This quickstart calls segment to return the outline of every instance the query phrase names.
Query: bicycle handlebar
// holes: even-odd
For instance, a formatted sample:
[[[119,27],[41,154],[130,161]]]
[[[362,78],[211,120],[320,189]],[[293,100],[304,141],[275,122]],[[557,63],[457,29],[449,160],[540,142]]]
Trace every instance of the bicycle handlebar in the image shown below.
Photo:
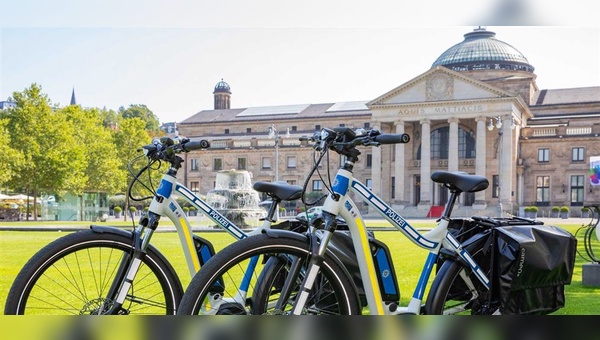
[[[175,160],[175,155],[179,153],[209,148],[210,144],[207,140],[191,141],[187,138],[178,138],[174,140],[169,137],[162,137],[162,138],[153,140],[152,144],[146,145],[141,148],[147,157],[156,160],[163,160],[171,162]]]
[[[409,135],[404,133],[405,134],[381,134],[373,138],[374,141],[380,144],[392,144],[407,143],[411,140]]]

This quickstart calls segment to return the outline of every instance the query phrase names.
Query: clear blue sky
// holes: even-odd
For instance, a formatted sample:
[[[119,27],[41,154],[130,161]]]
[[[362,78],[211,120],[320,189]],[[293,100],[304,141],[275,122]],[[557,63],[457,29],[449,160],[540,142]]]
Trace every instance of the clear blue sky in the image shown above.
[[[538,86],[543,89],[600,86],[600,29],[597,23],[586,23],[587,11],[574,5],[590,3],[586,0],[570,2],[572,10],[581,11],[576,23],[569,22],[569,12],[525,11],[540,5],[538,0],[524,1],[531,6],[517,14],[535,13],[521,16],[495,16],[489,10],[496,4],[508,4],[513,0],[443,2],[433,10],[414,3],[414,8],[384,0],[362,1],[304,1],[300,4],[271,0],[247,1],[84,1],[66,0],[44,1],[22,0],[17,2],[1,0],[0,63],[0,100],[6,100],[15,91],[21,91],[33,83],[39,83],[55,104],[67,105],[74,87],[78,103],[85,107],[103,107],[114,109],[132,104],[146,104],[163,122],[181,121],[204,109],[213,109],[213,86],[223,78],[232,88],[232,108],[242,107],[365,100],[370,100],[425,72],[442,52],[457,43],[481,21],[486,21],[488,30],[496,32],[496,38],[512,45],[525,55],[536,70]],[[521,25],[540,24],[545,26],[505,26],[513,23]]]

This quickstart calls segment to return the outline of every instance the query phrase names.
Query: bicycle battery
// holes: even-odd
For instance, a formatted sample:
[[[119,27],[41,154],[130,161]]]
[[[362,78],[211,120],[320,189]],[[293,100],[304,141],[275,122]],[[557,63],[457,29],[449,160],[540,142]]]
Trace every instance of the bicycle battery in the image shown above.
[[[197,235],[193,235],[193,240],[196,251],[200,262],[200,266],[204,266],[205,263],[213,256],[214,256],[215,252],[214,248],[211,242]],[[211,289],[211,293],[222,293],[224,290],[224,283],[221,277],[214,285]]]
[[[369,240],[375,266],[378,276],[378,280],[383,300],[390,302],[400,302],[400,291],[397,282],[396,274],[389,248],[384,243],[379,240],[373,238]]]

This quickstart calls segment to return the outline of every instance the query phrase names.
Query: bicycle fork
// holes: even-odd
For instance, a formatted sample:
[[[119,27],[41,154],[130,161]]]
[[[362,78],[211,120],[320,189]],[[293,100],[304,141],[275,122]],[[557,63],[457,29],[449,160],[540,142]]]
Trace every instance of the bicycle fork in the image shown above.
[[[310,248],[311,254],[309,263],[300,287],[300,291],[297,298],[294,303],[292,310],[292,314],[296,315],[300,315],[304,309],[310,293],[313,287],[322,264],[327,248],[328,244],[332,237],[333,233],[337,226],[335,220],[335,216],[330,219],[326,218],[326,226],[321,238],[320,244],[316,235],[312,232],[307,235],[310,237]],[[286,279],[281,296],[276,305],[281,309],[290,292],[290,285],[294,283],[297,276],[300,272],[299,263],[295,263],[290,270],[290,276]],[[325,212],[324,215],[331,215]],[[329,219],[332,222],[327,223]]]
[[[132,240],[134,249],[132,253],[124,254],[114,279],[104,301],[103,306],[98,310],[98,314],[103,314],[112,315],[124,313],[123,304],[132,285],[136,275],[141,265],[151,238],[154,231],[158,225],[159,216],[150,212],[148,217],[142,217],[139,224],[134,230],[132,234]]]

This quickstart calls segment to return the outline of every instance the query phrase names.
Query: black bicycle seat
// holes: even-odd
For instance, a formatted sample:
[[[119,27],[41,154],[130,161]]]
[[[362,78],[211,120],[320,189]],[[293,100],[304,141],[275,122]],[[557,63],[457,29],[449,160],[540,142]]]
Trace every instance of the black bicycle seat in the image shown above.
[[[481,191],[487,188],[489,184],[488,179],[483,176],[475,175],[471,175],[465,172],[434,171],[431,175],[431,179],[435,182],[444,184],[452,190],[459,190],[463,192],[476,192]]]
[[[254,183],[253,187],[256,191],[264,193],[279,200],[288,201],[296,200],[300,198],[302,193],[302,187],[295,185],[291,185],[284,182],[265,182],[259,181]]]

